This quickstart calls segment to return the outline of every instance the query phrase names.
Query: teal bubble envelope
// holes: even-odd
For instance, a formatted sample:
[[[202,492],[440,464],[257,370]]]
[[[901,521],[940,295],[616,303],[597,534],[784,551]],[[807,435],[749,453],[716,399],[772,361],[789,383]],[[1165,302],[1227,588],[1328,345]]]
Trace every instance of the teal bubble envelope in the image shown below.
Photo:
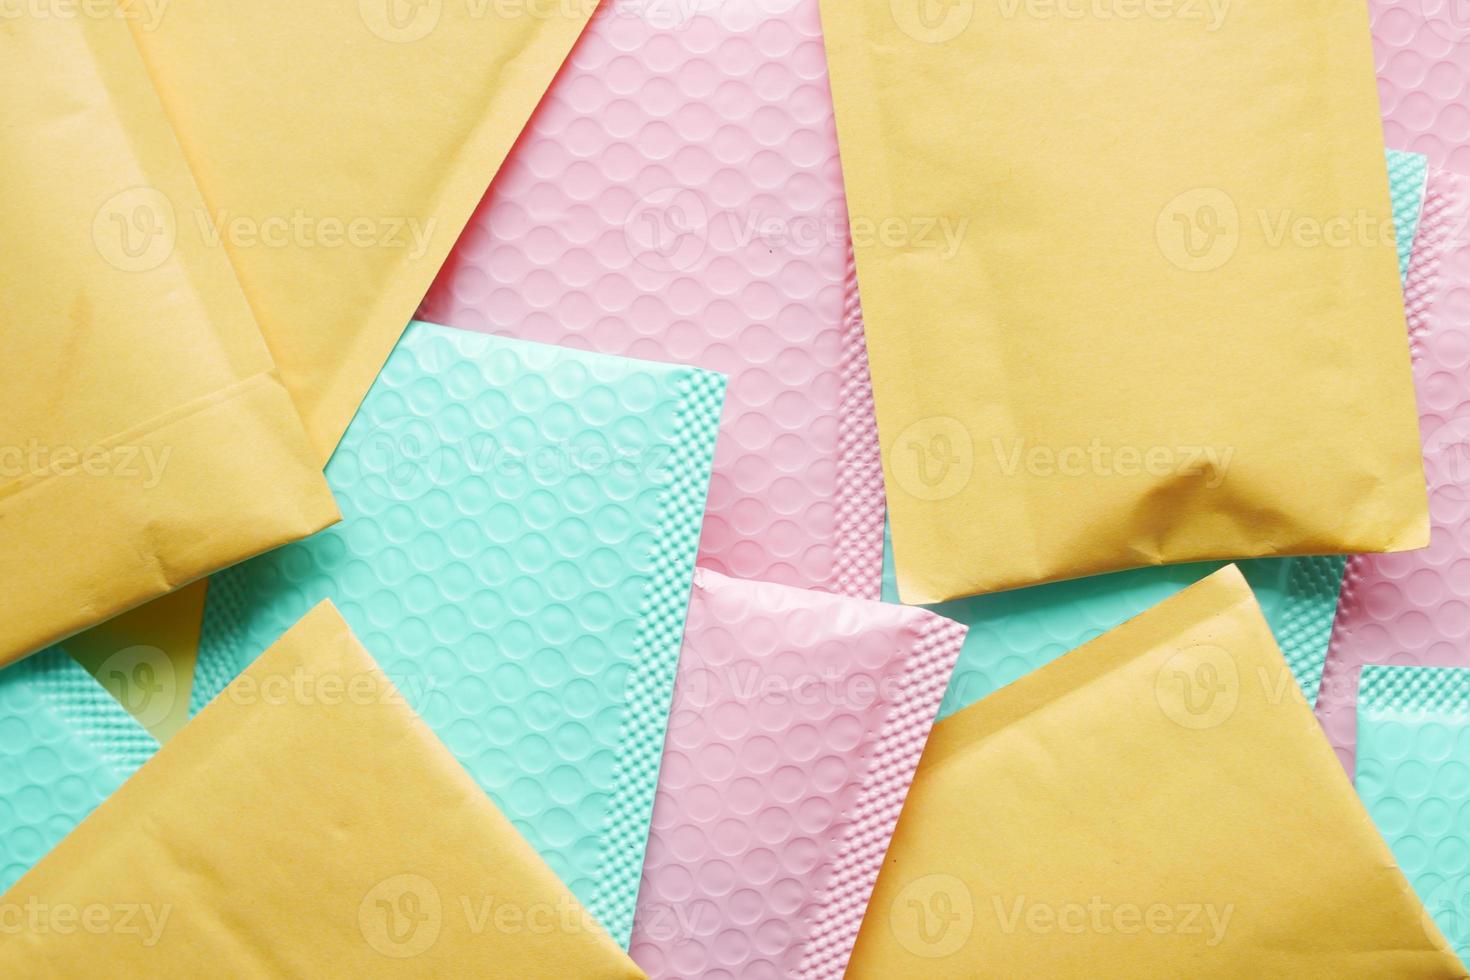
[[[941,720],[1123,623],[1222,567],[1224,562],[1148,568],[951,601],[929,607],[938,614],[969,626],[969,632],[939,714]],[[1346,562],[1343,556],[1254,559],[1238,563],[1255,593],[1294,676],[1309,704],[1316,703]],[[1421,154],[1387,151],[1401,278],[1406,274],[1424,203],[1428,161]],[[885,527],[884,600],[898,602],[890,536]]]
[[[939,713],[940,721],[1110,630],[1223,567],[1225,563],[1198,563],[1146,568],[957,600],[927,607],[938,614],[966,625],[970,629]],[[1345,565],[1342,556],[1241,561],[1237,563],[1254,591],[1294,677],[1310,704],[1315,703]],[[884,600],[898,601],[891,560],[884,561]]]
[[[200,709],[312,606],[329,598],[408,700],[579,899],[625,947],[631,929],[725,386],[723,376],[697,369],[582,352],[414,322],[394,351],[325,471],[344,520],[328,530],[217,575],[209,589],[192,710]],[[326,679],[304,678],[284,686],[277,697],[326,696]],[[351,680],[331,679],[335,696],[350,696]]]
[[[56,647],[0,671],[0,894],[7,890],[158,750],[158,743],[87,671]]]
[[[1368,666],[1362,669],[1357,715],[1357,788],[1365,806],[1419,897],[1458,955],[1470,958],[1470,669]]]

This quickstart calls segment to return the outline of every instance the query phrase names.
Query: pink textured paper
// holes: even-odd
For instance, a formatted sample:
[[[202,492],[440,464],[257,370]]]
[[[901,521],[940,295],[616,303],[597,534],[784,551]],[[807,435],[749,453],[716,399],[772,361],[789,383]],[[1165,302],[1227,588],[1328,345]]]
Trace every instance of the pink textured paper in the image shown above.
[[[1426,154],[1431,166],[1470,174],[1470,5],[1463,0],[1369,0],[1386,140],[1389,147]]]
[[[1470,667],[1470,236],[1470,177],[1431,169],[1422,220],[1406,284],[1406,300],[1431,507],[1432,539],[1428,549],[1411,553],[1354,557],[1349,560],[1317,705],[1318,717],[1350,775],[1355,769],[1356,703],[1361,667],[1370,664]]]
[[[728,578],[703,568],[696,573],[630,950],[632,956],[652,977],[739,980],[841,978],[893,830],[966,632],[965,627],[923,610]]]
[[[691,363],[729,375],[730,383],[701,544],[700,564],[733,575],[869,598],[880,596],[884,496],[860,310],[848,291],[850,241],[817,0],[626,0],[603,3],[486,195],[421,308],[421,317],[453,326],[635,357]]]

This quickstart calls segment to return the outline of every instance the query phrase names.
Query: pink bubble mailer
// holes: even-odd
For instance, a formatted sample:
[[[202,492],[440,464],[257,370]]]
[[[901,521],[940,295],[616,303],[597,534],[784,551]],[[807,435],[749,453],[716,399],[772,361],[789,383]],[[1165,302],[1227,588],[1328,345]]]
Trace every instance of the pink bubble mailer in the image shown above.
[[[879,598],[885,501],[861,315],[854,288],[849,229],[817,0],[609,1],[602,4],[490,188],[421,307],[422,318],[457,327],[639,358],[692,364],[725,374],[729,382],[698,563],[729,575],[873,599]]]
[[[842,977],[892,833],[966,632],[965,627],[924,610],[728,578],[704,568],[696,572],[630,949],[633,959],[653,977],[716,980],[815,980]]]
[[[1406,554],[1358,556],[1349,559],[1317,704],[1318,717],[1350,775],[1355,767],[1356,705],[1361,667],[1372,664],[1432,667],[1470,667],[1470,232],[1470,177],[1430,169],[1424,213],[1406,283],[1406,299],[1431,510],[1432,534],[1429,548]]]

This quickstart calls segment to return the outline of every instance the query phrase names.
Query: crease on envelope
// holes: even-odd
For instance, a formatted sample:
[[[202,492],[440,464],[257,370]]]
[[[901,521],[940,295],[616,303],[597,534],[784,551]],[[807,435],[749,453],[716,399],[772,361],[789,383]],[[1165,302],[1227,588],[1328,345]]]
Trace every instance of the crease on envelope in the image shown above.
[[[1146,568],[1050,584],[1012,592],[957,599],[930,608],[971,627],[939,715],[942,719],[1121,623],[1220,567],[1193,564]],[[1343,581],[1344,557],[1297,556],[1248,560],[1240,564],[1306,697],[1316,702]],[[1409,280],[1408,273],[1421,218],[1426,210],[1434,210],[1426,224],[1426,235],[1437,235],[1440,208],[1425,209],[1428,161],[1421,155],[1389,150],[1387,154],[1401,281],[1416,300],[1408,310],[1411,324],[1425,291],[1420,282]],[[884,601],[898,602],[891,538],[887,532],[882,585]],[[1416,356],[1425,349],[1422,343],[1416,345]]]
[[[471,976],[622,978],[643,975],[579,905],[416,715],[353,636],[330,602],[322,602],[0,900],[22,926],[0,943],[0,973],[10,976],[147,975],[206,976],[226,962],[241,975]],[[53,929],[57,909],[134,911],[108,929]],[[297,687],[290,679],[304,676],[341,686]]]
[[[177,0],[153,23],[133,19],[133,32],[198,181],[212,218],[323,465],[507,153],[596,6],[594,2],[549,4],[420,4],[404,20],[395,0],[318,5],[276,0],[224,6],[195,0]]]
[[[1238,2],[1212,30],[1186,17],[1108,18],[960,3],[936,12],[920,0],[827,1],[824,27],[862,295],[900,585],[905,602],[924,604],[1153,564],[1421,548],[1427,538],[1427,504],[1418,445],[1366,15],[1360,5]],[[953,253],[924,248],[916,229],[937,219],[966,224]],[[859,220],[893,225],[892,236],[861,234]]]
[[[0,275],[0,387],[7,393],[0,421],[0,580],[7,583],[0,624],[0,663],[9,662],[258,552],[310,534],[338,518],[295,411],[224,254],[178,217],[203,204],[125,24],[118,16],[72,18],[12,18],[0,23],[0,80],[11,94],[0,113],[0,143],[14,178],[0,188],[0,248],[27,261],[7,263]]]
[[[186,217],[227,251],[287,388],[302,417],[323,466],[483,193],[597,4],[421,4],[404,21],[389,10],[400,0],[318,5],[275,0],[232,6],[175,0],[159,16],[128,21],[203,192],[204,203]],[[365,221],[367,247],[322,245],[326,222]],[[197,654],[197,636],[178,640],[147,633],[140,641],[178,652],[175,667],[184,672]],[[265,241],[284,220],[289,227],[283,248]],[[202,590],[190,600],[202,610]]]
[[[1039,961],[1055,976],[1130,977],[1144,976],[1463,977],[1467,975],[1393,861],[1303,701],[1242,574],[1228,566],[1113,631],[935,726],[894,835],[847,974],[851,978],[1026,976]]]

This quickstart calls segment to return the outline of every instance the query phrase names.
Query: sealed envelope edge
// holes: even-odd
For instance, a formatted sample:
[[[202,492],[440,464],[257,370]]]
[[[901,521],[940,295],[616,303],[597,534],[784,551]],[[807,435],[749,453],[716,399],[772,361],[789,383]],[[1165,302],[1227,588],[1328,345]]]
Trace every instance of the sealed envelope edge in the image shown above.
[[[0,527],[25,528],[27,539],[42,547],[0,549],[0,579],[10,583],[0,663],[10,662],[246,558],[316,532],[340,519],[320,472],[311,467],[305,444],[288,435],[301,427],[292,402],[274,374],[261,374],[163,417],[95,444],[95,452],[113,458],[124,449],[136,459],[152,460],[152,468],[138,464],[136,478],[74,479],[65,473],[18,480],[0,488]],[[89,451],[74,465],[83,467]]]
[[[329,600],[307,614],[233,683],[230,690],[148,762],[0,900],[0,908],[62,908],[79,893],[98,903],[117,890],[173,918],[142,948],[120,929],[102,934],[23,931],[0,944],[0,971],[34,975],[38,960],[62,976],[66,968],[121,955],[120,973],[194,966],[204,958],[232,949],[257,972],[296,972],[287,965],[324,967],[316,958],[333,954],[366,971],[357,975],[443,975],[438,971],[506,960],[518,976],[643,977],[595,920],[579,912],[565,888],[420,719],[354,636]],[[488,874],[496,877],[495,901],[526,912],[520,929],[477,929],[456,892],[444,894],[442,923],[425,949],[376,935],[365,915],[382,886],[415,875],[416,862],[435,851],[434,829],[458,828],[460,839],[438,843],[466,850],[435,865],[463,889]],[[318,796],[332,823],[318,828],[274,828],[264,809],[243,807],[235,835],[179,833],[194,799],[207,811],[249,794],[238,783],[260,778],[261,753],[296,735],[324,734],[336,728],[340,742],[285,762],[283,794],[300,806]],[[351,802],[340,795],[380,783],[362,776],[309,789],[325,760],[359,752],[370,758],[374,742],[391,736],[398,745],[378,767],[413,763],[401,776],[439,816],[425,818],[421,836],[393,853],[409,803],[362,820],[347,819]],[[295,917],[309,910],[311,921],[272,922],[282,912],[256,900],[225,916],[225,899],[284,887]],[[303,853],[250,852],[250,844],[298,838],[317,844]],[[563,916],[551,930],[534,928],[530,913],[544,905]],[[358,859],[348,863],[322,850],[330,841]],[[158,824],[139,823],[139,811],[160,813]],[[374,876],[389,870],[397,874],[366,891]],[[255,943],[271,936],[283,943],[279,950]],[[313,930],[320,935],[320,948],[302,942]],[[344,724],[367,712],[362,725]]]
[[[280,374],[297,407],[321,466],[325,465],[495,175],[597,6],[590,3],[543,14],[534,9],[520,11],[522,23],[506,27],[499,50],[491,44],[496,9],[457,11],[435,4],[425,12],[433,17],[435,37],[484,32],[487,40],[477,52],[499,67],[474,106],[448,106],[446,112],[477,112],[477,121],[451,151],[425,143],[431,166],[402,175],[404,187],[369,184],[362,189],[430,228],[422,255],[406,256],[386,270],[353,263],[352,249],[302,252],[294,294],[261,251],[233,247],[227,235],[223,240]],[[203,19],[237,16],[215,11],[191,14],[180,9],[152,29],[138,18],[128,21],[211,213],[249,214],[267,207],[260,201],[235,198],[230,190],[239,184],[231,169],[244,166],[240,140],[217,146],[212,130],[230,89],[195,84],[198,71],[210,71],[210,45],[279,47],[292,43],[289,37],[268,36],[245,15],[232,31]],[[345,16],[396,66],[423,50],[424,72],[443,71],[443,57],[426,47],[433,38],[403,45],[372,36],[358,19],[371,20],[372,4],[365,1]],[[392,170],[376,160],[340,159],[338,179],[349,187]],[[279,173],[287,188],[299,180],[298,205],[309,206],[323,173]],[[300,318],[297,298],[336,316],[335,323]],[[374,75],[349,63],[336,76],[343,85]],[[343,97],[338,89],[322,92],[323,128],[331,132],[331,99]],[[416,203],[409,208],[394,195],[405,194]],[[361,37],[348,49],[358,57]],[[288,93],[266,91],[271,98],[286,98]],[[364,200],[364,208],[388,206]]]

